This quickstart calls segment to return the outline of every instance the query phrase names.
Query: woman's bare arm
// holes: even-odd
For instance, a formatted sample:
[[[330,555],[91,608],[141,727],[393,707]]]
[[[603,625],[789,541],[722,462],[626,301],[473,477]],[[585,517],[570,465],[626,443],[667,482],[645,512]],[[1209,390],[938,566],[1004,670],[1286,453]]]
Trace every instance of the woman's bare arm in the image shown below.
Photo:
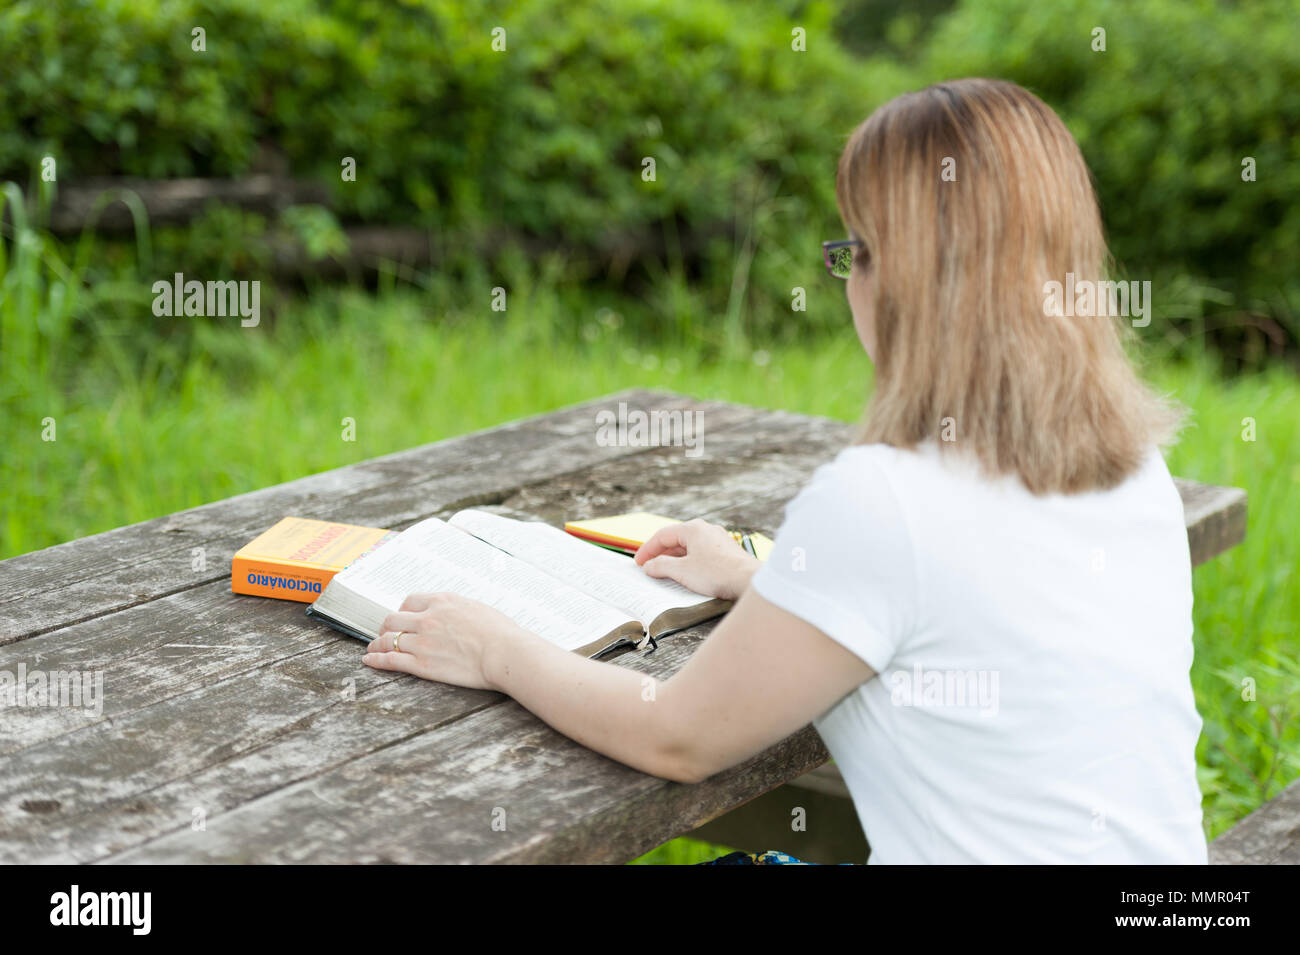
[[[414,596],[385,621],[385,631],[406,631],[398,653],[388,632],[369,646],[365,663],[460,685],[495,689],[507,693],[558,731],[605,755],[653,775],[684,782],[699,781],[739,763],[800,729],[874,674],[862,660],[807,623],[770,603],[746,586],[756,564],[735,561],[732,551],[714,546],[722,529],[698,525],[658,552],[649,541],[637,561],[646,564],[661,552],[676,559],[654,563],[661,576],[688,576],[693,589],[725,596],[730,588],[744,590],[738,602],[678,673],[662,683],[630,669],[573,655],[528,632],[486,605],[450,594]]]
[[[535,638],[503,641],[488,662],[488,680],[559,731],[593,749],[650,774],[684,782],[699,781],[739,763],[797,731],[875,673],[864,662],[819,631],[749,590],[677,674],[662,684],[632,670],[580,658]]]

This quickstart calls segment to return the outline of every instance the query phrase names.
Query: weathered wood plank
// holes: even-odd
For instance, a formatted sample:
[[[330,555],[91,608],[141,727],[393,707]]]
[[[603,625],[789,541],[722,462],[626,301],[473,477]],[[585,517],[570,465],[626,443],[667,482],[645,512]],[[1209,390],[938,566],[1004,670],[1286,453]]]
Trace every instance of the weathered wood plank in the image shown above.
[[[744,521],[744,529],[773,533],[782,520],[785,502],[805,483],[813,470],[843,447],[847,433],[843,424],[827,419],[771,412],[742,425],[709,432],[704,444],[705,455],[689,459],[666,449],[656,449],[636,459],[637,473],[631,473],[623,461],[610,461],[544,482],[531,483],[502,502],[560,526],[566,520],[643,510],[678,518],[732,516],[748,502],[757,502],[759,510]]]
[[[160,692],[169,697],[255,665],[266,665],[284,654],[299,653],[330,632],[302,618],[302,604],[231,595],[223,578],[175,594],[33,637],[0,650],[0,665],[11,670],[24,663],[29,670],[104,670],[118,689],[111,693],[103,718],[111,719],[156,701]],[[675,448],[648,449],[630,476],[625,463],[612,465],[627,480],[652,473],[660,486],[654,502],[683,517],[715,516],[716,511],[756,497],[763,505],[764,525],[778,524],[785,500],[797,487],[788,480],[811,468],[829,449],[809,440],[782,457],[768,453],[771,447],[789,446],[792,432],[805,428],[800,420],[779,418],[760,426],[746,421],[743,435],[724,429],[711,431],[708,459],[717,459],[718,467],[684,456]],[[0,753],[24,747],[70,728],[85,725],[85,717],[67,707],[36,710],[0,738]],[[576,494],[600,483],[585,477],[590,469],[573,478],[566,477],[546,485],[555,522],[577,512],[578,502],[565,504],[567,487]],[[196,662],[177,655],[170,670],[157,661],[158,652],[173,644],[213,647]],[[535,499],[526,488],[508,502]],[[765,490],[774,483],[783,489],[776,497]],[[621,493],[636,498],[635,488],[625,484]],[[149,666],[147,674],[130,669]]]
[[[331,768],[504,701],[501,695],[445,686],[374,671],[359,665],[360,644],[335,641],[304,653],[216,681],[185,695],[67,735],[57,743],[25,750],[0,779],[0,861],[88,862],[163,832],[191,827],[195,810],[214,816],[296,780],[306,779]],[[98,765],[107,771],[85,772]]]
[[[828,754],[810,727],[745,764],[697,786],[684,786],[650,777],[597,754],[550,729],[511,700],[434,731],[427,732],[208,819],[206,832],[181,829],[103,860],[114,863],[183,861],[192,862],[622,862],[825,761]],[[678,669],[705,636],[705,627],[675,637],[652,656],[626,655],[617,662],[660,677]],[[494,812],[504,810],[506,831],[493,829]]]
[[[40,743],[66,745],[66,735],[82,732],[99,723],[112,725],[135,711],[238,676],[332,642],[340,635],[320,625],[310,625],[299,603],[232,595],[222,583],[212,583],[0,648],[0,669],[14,675],[23,667],[28,673],[99,672],[103,679],[103,697],[98,715],[67,705],[0,708],[0,753],[9,758]],[[169,717],[160,713],[158,722],[165,726]]]
[[[1210,844],[1210,864],[1300,864],[1300,780],[1297,780]]]
[[[1207,485],[1176,478],[1175,483],[1183,500],[1192,564],[1196,566],[1242,542],[1245,537],[1247,522],[1247,494],[1240,488]]]
[[[292,639],[302,621],[300,605],[230,596],[218,583],[157,601],[171,606],[161,639],[140,641],[155,616],[155,606],[143,606],[0,649],[0,667],[27,658],[29,666],[52,670],[85,662],[88,651],[101,666],[106,644],[120,645],[128,656],[111,666],[108,704],[104,716],[119,733],[132,726],[133,748],[120,760],[115,754],[114,735],[90,731],[82,714],[63,708],[36,711],[12,735],[11,747],[44,744],[22,755],[35,769],[14,774],[8,785],[0,785],[0,807],[22,810],[0,824],[0,832],[21,830],[27,838],[7,841],[0,855],[14,862],[84,832],[59,858],[70,858],[101,845],[120,847],[121,825],[138,835],[153,825],[176,825],[175,804],[155,810],[157,792],[177,789],[166,782],[175,772],[191,778],[215,758],[208,736],[172,731],[193,722],[190,711],[209,712],[208,696],[220,693],[239,712],[262,714],[258,693],[273,693],[265,681],[280,655],[289,653],[295,667],[344,643],[345,668],[370,674],[355,661],[360,646],[326,636],[335,647],[300,644]],[[811,468],[828,451],[833,437],[810,440],[803,422],[792,418],[770,422],[738,439],[732,433],[713,432],[709,456],[730,462],[724,468],[698,470],[699,463],[665,447],[647,452],[656,461],[649,469],[664,486],[658,498],[671,513],[717,517],[699,509],[706,501],[728,506],[772,482],[780,483]],[[271,759],[283,762],[285,782],[305,772],[297,740],[273,740],[260,748],[257,763],[264,775]],[[761,527],[774,527],[797,483],[785,483],[777,495],[749,505],[759,513]],[[47,784],[95,760],[113,765],[114,778],[102,781],[77,780],[61,789]],[[286,632],[282,641],[257,642],[258,624],[246,610],[250,601]],[[232,748],[239,749],[266,735],[245,728],[242,718],[231,727]],[[173,655],[172,645],[215,644],[192,660]],[[322,715],[303,702],[298,721],[314,722]],[[224,653],[221,633],[239,634],[233,653]],[[351,748],[335,740],[323,747],[332,757]],[[201,804],[223,808],[231,804],[209,794]],[[266,733],[274,735],[279,723],[263,715]],[[333,698],[323,698],[314,705],[320,712],[334,706]],[[361,755],[388,740],[378,740],[349,754]],[[186,814],[193,803],[193,785],[186,785]],[[38,807],[43,817],[37,821],[23,805]],[[769,454],[772,447],[788,449],[785,457]],[[797,449],[793,431],[806,433]],[[574,488],[588,488],[591,482],[577,480]],[[43,654],[27,654],[36,645]],[[222,761],[223,779],[230,764]],[[153,763],[140,762],[146,752]]]
[[[369,754],[413,735],[433,733],[457,715],[467,715],[504,701],[503,697],[369,671],[357,663],[358,646],[339,639],[270,666],[240,673],[216,683],[206,678],[196,692],[72,733],[52,744],[24,752],[0,782],[0,861],[89,861],[148,835],[175,830],[188,831],[194,808],[213,816],[291,782],[308,779],[355,756]],[[617,661],[665,677],[683,663],[707,631],[708,627],[677,636],[649,659],[629,654]],[[357,679],[356,701],[342,699],[343,680]],[[474,730],[475,738],[493,738],[501,734],[488,722]],[[86,767],[100,765],[110,772],[86,774]],[[729,806],[708,802],[715,815]],[[389,752],[392,772],[402,761]],[[773,786],[787,776],[766,779]]]
[[[359,463],[16,557],[0,562],[0,645],[227,577],[233,552],[286,513],[397,529],[438,512],[483,503],[496,503],[530,483],[545,481],[604,460],[633,458],[651,449],[598,445],[595,436],[595,413],[624,401],[632,408],[702,410],[710,434],[758,417],[760,410],[732,404],[697,402],[683,396],[639,390],[613,395],[536,417]],[[193,570],[193,549],[203,548],[205,570]]]

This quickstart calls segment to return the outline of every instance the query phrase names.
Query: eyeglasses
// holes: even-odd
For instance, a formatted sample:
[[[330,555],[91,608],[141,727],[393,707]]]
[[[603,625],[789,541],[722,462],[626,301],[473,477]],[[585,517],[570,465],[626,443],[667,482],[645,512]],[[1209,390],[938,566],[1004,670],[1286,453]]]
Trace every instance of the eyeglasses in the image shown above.
[[[863,241],[854,239],[827,241],[822,243],[822,247],[824,263],[828,271],[832,276],[846,281],[851,273],[855,250],[863,245]]]

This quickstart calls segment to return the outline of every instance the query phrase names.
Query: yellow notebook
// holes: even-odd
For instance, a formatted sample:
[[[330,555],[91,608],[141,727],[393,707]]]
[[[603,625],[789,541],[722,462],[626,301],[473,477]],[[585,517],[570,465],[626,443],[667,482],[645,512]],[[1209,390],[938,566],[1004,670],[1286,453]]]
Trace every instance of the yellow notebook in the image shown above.
[[[615,516],[578,521],[566,522],[565,530],[572,535],[608,548],[632,554],[660,528],[682,522],[680,520],[646,512],[634,512]],[[759,560],[766,560],[770,554],[773,546],[772,540],[761,534],[751,532],[749,536]],[[740,543],[742,534],[737,531],[732,531],[730,535]]]

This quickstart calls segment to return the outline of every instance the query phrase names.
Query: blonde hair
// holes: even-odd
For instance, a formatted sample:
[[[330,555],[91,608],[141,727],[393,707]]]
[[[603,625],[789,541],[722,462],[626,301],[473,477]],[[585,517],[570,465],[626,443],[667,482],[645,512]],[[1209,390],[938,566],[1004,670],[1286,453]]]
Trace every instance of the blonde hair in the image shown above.
[[[957,440],[938,442],[940,449],[961,448],[972,452],[988,474],[1017,474],[1030,491],[1071,493],[1114,487],[1138,467],[1150,446],[1171,441],[1181,415],[1140,382],[1123,349],[1117,317],[1058,317],[1045,310],[1045,282],[1105,278],[1109,259],[1092,180],[1078,146],[1060,119],[1040,99],[1014,83],[966,78],[900,96],[877,109],[851,136],[838,164],[837,197],[843,221],[865,247],[858,260],[874,270],[876,386],[859,440],[911,448],[951,427]]]

